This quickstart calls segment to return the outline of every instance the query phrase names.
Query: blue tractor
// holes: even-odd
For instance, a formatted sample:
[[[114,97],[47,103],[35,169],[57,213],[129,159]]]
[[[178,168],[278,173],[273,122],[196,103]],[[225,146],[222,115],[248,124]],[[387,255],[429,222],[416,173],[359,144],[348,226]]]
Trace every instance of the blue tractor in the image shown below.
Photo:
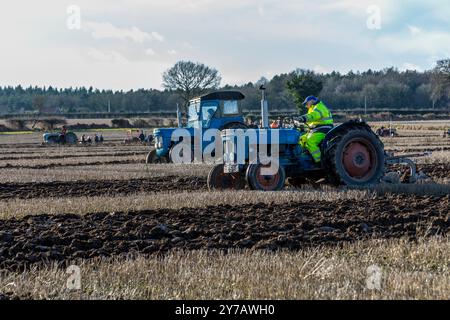
[[[43,144],[48,144],[46,145],[55,144],[69,144],[74,145],[72,144],[77,144],[78,140],[78,138],[76,134],[72,132],[68,132],[64,135],[60,134],[62,133],[52,132],[54,133],[44,133],[43,136]]]
[[[192,138],[196,129],[202,129],[202,131],[209,129],[225,130],[228,129],[243,129],[247,128],[241,109],[241,102],[245,97],[242,93],[234,91],[218,91],[191,100],[188,106],[187,125],[184,129],[188,130]],[[171,153],[174,147],[179,141],[172,141],[172,135],[177,128],[159,128],[154,130],[153,135],[153,140],[156,148],[150,152],[147,157],[146,163],[168,163],[173,162]],[[181,118],[178,111],[178,121],[181,128]]]
[[[252,145],[247,141],[245,145],[238,148],[237,141],[240,135],[248,135],[248,132],[241,130],[228,130],[223,132],[224,154],[224,163],[215,166],[208,175],[208,186],[210,190],[227,189],[241,189],[248,185],[250,189],[264,191],[277,191],[282,190],[287,182],[296,188],[308,182],[324,179],[333,184],[343,184],[351,186],[360,186],[378,183],[385,174],[385,156],[383,144],[367,124],[361,121],[351,121],[335,127],[330,130],[321,145],[322,160],[320,165],[313,165],[310,157],[298,142],[301,135],[307,132],[297,128],[289,129],[255,129],[253,135],[257,137],[256,144]],[[262,174],[262,170],[270,166],[267,164],[263,164],[259,157],[250,162],[250,150],[257,150],[259,155],[262,148],[269,156],[274,143],[278,144],[278,153],[276,171],[269,175]],[[235,163],[239,152],[243,153],[244,163]],[[278,130],[276,142],[272,142],[271,130]],[[261,130],[270,138],[260,142]]]
[[[408,183],[414,183],[427,178],[423,173],[417,173],[415,163],[408,157],[428,157],[429,153],[398,156],[385,152],[383,143],[367,124],[361,120],[353,120],[331,128],[321,145],[322,159],[321,164],[315,165],[310,157],[298,142],[301,136],[306,133],[305,128],[281,129],[267,129],[227,130],[222,133],[224,163],[216,165],[209,173],[207,182],[210,190],[243,189],[247,186],[252,190],[267,191],[280,191],[288,184],[296,188],[308,183],[322,181],[335,185],[346,185],[352,187],[360,187],[374,185],[381,182],[390,183],[399,183],[400,178],[396,176],[396,172],[386,172],[386,168],[391,165],[407,165],[410,170]],[[275,145],[278,150],[273,158],[277,165],[273,166],[274,170],[268,173],[269,164],[261,159],[270,157]],[[275,140],[270,132],[276,130]],[[249,157],[255,151],[258,157]],[[251,141],[250,136],[257,137]]]

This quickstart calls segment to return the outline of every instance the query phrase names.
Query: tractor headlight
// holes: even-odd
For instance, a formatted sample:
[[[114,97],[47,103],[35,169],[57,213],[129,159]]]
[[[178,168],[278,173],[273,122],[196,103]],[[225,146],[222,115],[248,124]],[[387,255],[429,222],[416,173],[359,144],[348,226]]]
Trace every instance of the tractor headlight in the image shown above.
[[[225,163],[234,163],[235,161],[235,159],[234,144],[232,140],[227,140],[224,144],[224,157]]]
[[[163,147],[163,137],[161,136],[157,136],[155,140],[155,145],[156,149],[162,149]]]

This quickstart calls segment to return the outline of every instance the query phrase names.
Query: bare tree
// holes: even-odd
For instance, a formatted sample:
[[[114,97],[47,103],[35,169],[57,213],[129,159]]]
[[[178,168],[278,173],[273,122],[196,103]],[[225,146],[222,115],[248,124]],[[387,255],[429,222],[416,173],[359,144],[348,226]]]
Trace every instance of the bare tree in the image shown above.
[[[450,59],[443,60],[437,61],[437,64],[433,71],[432,78],[432,101],[436,102],[443,97],[450,98]]]
[[[216,88],[220,85],[221,77],[218,71],[201,63],[196,63],[188,61],[179,61],[171,68],[164,72],[163,77],[163,87],[169,90],[178,91],[183,101],[185,108],[188,104],[189,100],[203,93],[207,90]]]

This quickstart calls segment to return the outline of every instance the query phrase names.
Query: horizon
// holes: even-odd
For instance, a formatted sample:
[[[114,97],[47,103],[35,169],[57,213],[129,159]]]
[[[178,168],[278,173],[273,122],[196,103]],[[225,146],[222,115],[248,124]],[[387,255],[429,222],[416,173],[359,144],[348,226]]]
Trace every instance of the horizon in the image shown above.
[[[51,87],[54,90],[61,91],[70,89],[74,90],[81,89],[91,89],[91,87],[93,91],[97,91],[104,92],[111,91],[114,93],[135,91],[144,90],[149,91],[154,90],[162,92],[167,91],[172,91],[162,88],[132,88],[127,90],[121,89],[116,90],[112,89],[104,88],[99,88],[88,86],[84,86],[60,87],[51,85],[47,86],[42,86],[28,85],[18,84],[16,85],[0,85],[0,88],[4,89],[9,87],[14,88],[20,87],[25,90],[29,88],[47,90]],[[315,72],[316,74],[325,76],[330,75],[334,72],[338,73],[342,76],[346,76],[352,73],[357,75],[366,73],[370,71],[375,73],[379,72],[383,72],[387,70],[393,69],[399,73],[412,72],[422,73],[422,74],[433,71],[432,69],[420,71],[416,70],[400,70],[392,66],[377,70],[372,69],[364,70],[350,70],[346,73],[341,73],[337,71],[333,71],[325,73],[319,73]],[[242,87],[250,83],[255,85],[265,76],[261,76],[258,80],[249,81],[245,81],[241,84],[220,84],[217,90],[223,89],[226,87]],[[305,70],[307,69],[297,68],[297,69],[284,73],[278,73],[267,79],[269,82],[273,80],[274,77],[282,75],[289,74],[298,70]]]

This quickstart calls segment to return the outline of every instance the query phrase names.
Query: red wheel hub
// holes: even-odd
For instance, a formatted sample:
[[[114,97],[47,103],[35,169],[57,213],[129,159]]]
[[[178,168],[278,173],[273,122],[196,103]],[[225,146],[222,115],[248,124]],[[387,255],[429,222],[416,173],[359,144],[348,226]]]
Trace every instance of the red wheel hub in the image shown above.
[[[374,156],[374,152],[367,144],[362,141],[354,141],[347,144],[348,145],[344,148],[343,161],[343,165],[348,175],[353,178],[360,179],[364,179],[370,177],[374,167],[374,162],[377,160]]]
[[[279,184],[281,179],[280,174],[278,171],[275,175],[262,175],[261,173],[261,169],[265,167],[262,166],[260,168],[259,166],[257,173],[256,178],[259,184],[265,189],[269,190],[273,189],[273,187]],[[268,167],[270,166],[265,166]]]

